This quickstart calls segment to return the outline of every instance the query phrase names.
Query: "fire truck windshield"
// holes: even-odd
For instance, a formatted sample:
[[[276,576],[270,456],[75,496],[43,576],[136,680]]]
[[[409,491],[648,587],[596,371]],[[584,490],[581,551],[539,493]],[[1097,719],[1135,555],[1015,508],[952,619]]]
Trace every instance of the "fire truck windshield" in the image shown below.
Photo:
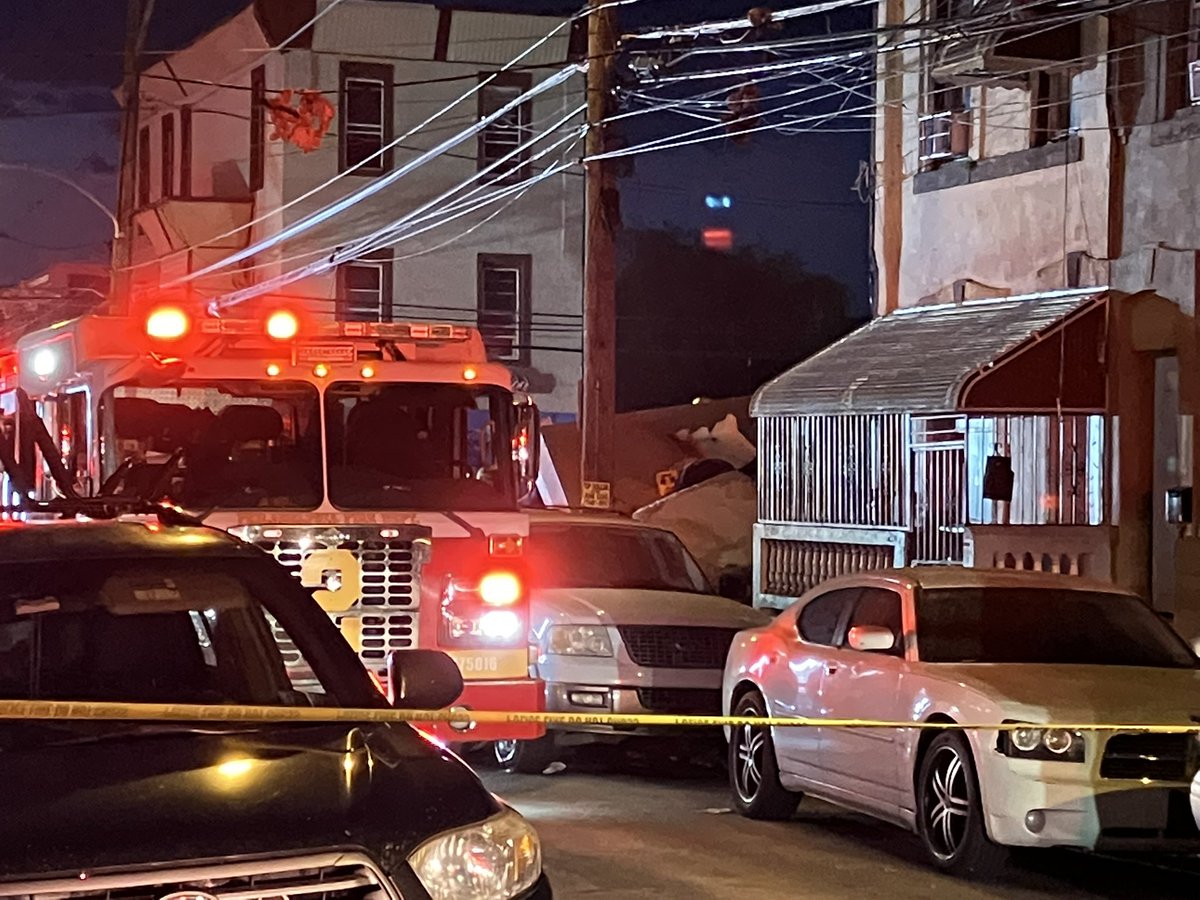
[[[129,383],[112,388],[104,396],[100,412],[107,486],[113,493],[138,493],[160,481],[168,465],[176,469],[167,486],[171,498],[188,509],[269,507],[312,510],[322,503],[319,404],[317,388],[303,382],[240,380],[224,380],[217,382],[190,381],[176,386],[143,386]]]
[[[342,509],[506,509],[515,503],[511,438],[512,395],[495,386],[436,383],[334,382],[325,391],[329,492],[331,504]]]

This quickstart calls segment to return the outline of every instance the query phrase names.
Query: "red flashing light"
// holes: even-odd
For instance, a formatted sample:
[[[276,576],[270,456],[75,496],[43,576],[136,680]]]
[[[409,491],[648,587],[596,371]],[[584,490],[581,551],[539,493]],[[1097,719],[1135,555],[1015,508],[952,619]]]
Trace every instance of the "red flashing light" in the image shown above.
[[[266,323],[266,334],[274,340],[285,341],[295,338],[299,332],[299,321],[295,314],[286,310],[280,310],[271,314]]]
[[[733,249],[733,233],[731,229],[727,228],[721,228],[705,227],[702,232],[702,240],[705,247],[710,250],[727,251]]]
[[[191,320],[187,313],[178,307],[172,306],[158,307],[150,313],[146,320],[145,331],[149,337],[160,340],[177,340],[187,335],[191,327]]]
[[[510,572],[492,572],[482,578],[479,585],[479,596],[486,605],[502,607],[515,605],[522,597],[522,587],[520,579],[514,574]]]

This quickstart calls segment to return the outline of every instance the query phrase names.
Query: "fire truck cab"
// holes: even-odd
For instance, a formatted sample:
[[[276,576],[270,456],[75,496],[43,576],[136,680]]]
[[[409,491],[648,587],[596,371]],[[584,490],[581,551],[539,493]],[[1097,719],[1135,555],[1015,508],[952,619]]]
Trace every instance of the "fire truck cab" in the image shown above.
[[[159,306],[143,317],[86,316],[28,335],[0,370],[0,456],[7,504],[29,507],[63,495],[167,501],[267,550],[306,585],[381,683],[386,679],[388,653],[413,648],[440,648],[455,658],[467,683],[459,705],[469,709],[529,712],[543,708],[542,685],[530,675],[528,606],[522,560],[528,520],[521,503],[535,491],[539,453],[537,407],[514,388],[510,371],[488,361],[479,332],[456,324],[309,321],[285,308],[256,319],[198,316],[179,306]],[[446,740],[473,741],[539,737],[542,725],[479,725],[471,730],[437,727]]]

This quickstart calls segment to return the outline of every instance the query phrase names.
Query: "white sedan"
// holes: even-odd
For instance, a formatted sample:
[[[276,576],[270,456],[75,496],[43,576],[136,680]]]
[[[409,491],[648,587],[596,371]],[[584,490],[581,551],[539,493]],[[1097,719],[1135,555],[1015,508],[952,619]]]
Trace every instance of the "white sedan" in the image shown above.
[[[545,682],[545,709],[558,713],[663,713],[716,715],[720,712],[722,673],[730,644],[740,630],[770,621],[769,614],[715,594],[696,562],[675,534],[612,515],[546,511],[532,512],[527,554],[530,572],[531,641],[535,654],[534,673]],[[657,730],[576,725],[551,728],[541,741],[498,741],[493,748],[499,765],[522,772],[540,772],[556,757],[561,744],[658,734]]]
[[[1064,846],[1088,849],[1196,849],[1200,836],[1189,806],[1189,784],[1198,767],[1195,735],[1063,729],[1056,725],[1194,724],[1200,720],[1200,663],[1187,645],[1141,600],[1115,587],[1059,576],[972,569],[934,567],[865,573],[827,582],[800,599],[769,625],[740,633],[731,648],[723,683],[723,709],[736,715],[945,723],[946,729],[819,727],[734,728],[730,734],[730,776],[736,809],[752,818],[789,818],[804,792],[915,830],[934,866],[955,874],[985,878],[1003,866],[1007,848]],[[971,728],[1005,723],[1023,726],[1009,730]]]

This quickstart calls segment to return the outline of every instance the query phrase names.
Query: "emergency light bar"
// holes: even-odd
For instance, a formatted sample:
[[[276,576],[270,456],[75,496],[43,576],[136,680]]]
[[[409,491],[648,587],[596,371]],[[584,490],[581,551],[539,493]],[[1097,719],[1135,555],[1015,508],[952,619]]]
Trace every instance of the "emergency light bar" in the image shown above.
[[[199,322],[198,330],[204,334],[242,336],[267,334],[280,340],[286,340],[289,332],[291,337],[336,338],[360,338],[378,340],[411,341],[468,341],[472,331],[464,326],[436,323],[382,322],[325,322],[314,325],[307,335],[302,336],[297,321],[288,313],[274,313],[267,321],[266,326],[260,321],[248,319],[207,318]]]

